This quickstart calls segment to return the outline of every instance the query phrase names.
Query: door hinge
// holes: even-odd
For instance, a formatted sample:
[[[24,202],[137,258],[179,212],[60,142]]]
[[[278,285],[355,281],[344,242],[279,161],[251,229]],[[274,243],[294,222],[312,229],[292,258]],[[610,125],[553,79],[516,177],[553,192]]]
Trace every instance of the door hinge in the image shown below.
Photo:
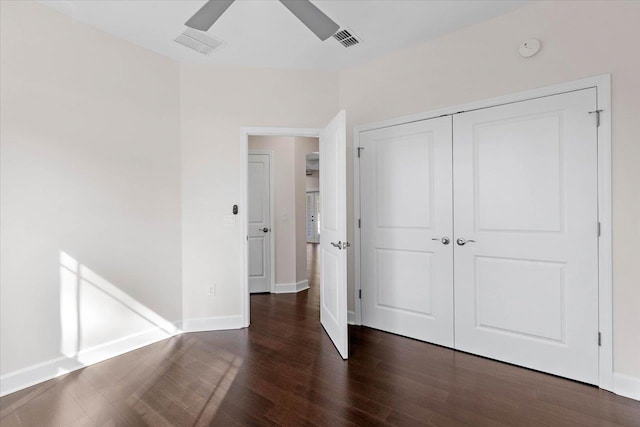
[[[601,235],[601,222],[598,222],[597,225],[597,236],[600,237]]]
[[[358,228],[361,228],[361,219],[358,219]]]
[[[598,332],[598,346],[601,346],[602,344],[602,339],[601,339],[602,337],[601,332]]]
[[[599,109],[599,110],[590,111],[589,114],[595,114],[596,126],[597,127],[601,126],[600,125],[600,117],[602,110]]]
[[[359,299],[363,298],[362,297],[362,291],[363,290],[359,289]]]
[[[360,158],[361,156],[361,150],[364,150],[364,147],[357,147],[357,157]]]

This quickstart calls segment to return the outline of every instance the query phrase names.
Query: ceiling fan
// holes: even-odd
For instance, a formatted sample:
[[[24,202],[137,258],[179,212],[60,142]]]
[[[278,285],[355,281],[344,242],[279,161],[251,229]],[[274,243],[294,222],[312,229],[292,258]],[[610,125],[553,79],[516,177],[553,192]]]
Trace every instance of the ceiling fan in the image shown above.
[[[278,0],[321,40],[323,41],[334,35],[338,30],[341,27],[308,0]],[[208,31],[211,27],[230,6],[235,0],[209,0],[184,24],[188,27],[202,31]]]

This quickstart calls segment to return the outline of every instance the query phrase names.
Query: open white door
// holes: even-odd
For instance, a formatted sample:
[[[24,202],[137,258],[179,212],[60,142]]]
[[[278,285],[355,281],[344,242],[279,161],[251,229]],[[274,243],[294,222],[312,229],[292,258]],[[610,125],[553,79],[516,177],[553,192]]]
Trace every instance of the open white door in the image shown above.
[[[322,325],[333,342],[343,359],[348,359],[347,293],[347,249],[349,245],[345,240],[347,236],[346,199],[346,114],[343,109],[338,114],[320,134],[320,157],[322,172],[320,176],[320,191],[322,195],[321,214],[322,218],[320,236],[321,259],[320,302],[320,318]]]

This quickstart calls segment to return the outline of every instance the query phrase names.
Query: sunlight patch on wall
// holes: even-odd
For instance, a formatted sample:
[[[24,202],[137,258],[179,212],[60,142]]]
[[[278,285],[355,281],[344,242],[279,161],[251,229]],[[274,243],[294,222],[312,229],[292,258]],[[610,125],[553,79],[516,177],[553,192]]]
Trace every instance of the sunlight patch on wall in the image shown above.
[[[101,347],[117,345],[118,341],[124,341],[142,334],[153,333],[156,339],[168,338],[180,332],[176,326],[77,260],[66,252],[60,252],[60,292],[61,354],[85,364],[95,363]]]

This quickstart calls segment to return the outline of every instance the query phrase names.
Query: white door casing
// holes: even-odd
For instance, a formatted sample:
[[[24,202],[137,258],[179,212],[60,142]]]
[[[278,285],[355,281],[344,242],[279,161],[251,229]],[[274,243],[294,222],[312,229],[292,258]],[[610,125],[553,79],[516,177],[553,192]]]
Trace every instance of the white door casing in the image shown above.
[[[452,133],[451,117],[437,118],[364,132],[360,137],[361,251],[362,309],[362,323],[367,326],[446,346],[453,347],[453,270],[452,153],[451,149]]]
[[[249,287],[250,293],[271,292],[271,255],[271,241],[272,235],[270,222],[271,178],[271,163],[269,154],[249,154],[248,159],[248,253]]]
[[[454,117],[454,189],[455,237],[474,241],[455,247],[455,348],[592,384],[598,384],[598,230],[597,132],[595,120],[589,112],[596,109],[596,88],[583,90],[463,113]]]
[[[343,359],[348,359],[347,296],[347,247],[344,247],[347,235],[346,222],[346,117],[344,109],[320,132],[319,144],[322,163],[322,170],[320,176],[320,191],[322,195],[321,212],[322,219],[320,237],[321,260],[320,297],[320,317],[321,323]]]

